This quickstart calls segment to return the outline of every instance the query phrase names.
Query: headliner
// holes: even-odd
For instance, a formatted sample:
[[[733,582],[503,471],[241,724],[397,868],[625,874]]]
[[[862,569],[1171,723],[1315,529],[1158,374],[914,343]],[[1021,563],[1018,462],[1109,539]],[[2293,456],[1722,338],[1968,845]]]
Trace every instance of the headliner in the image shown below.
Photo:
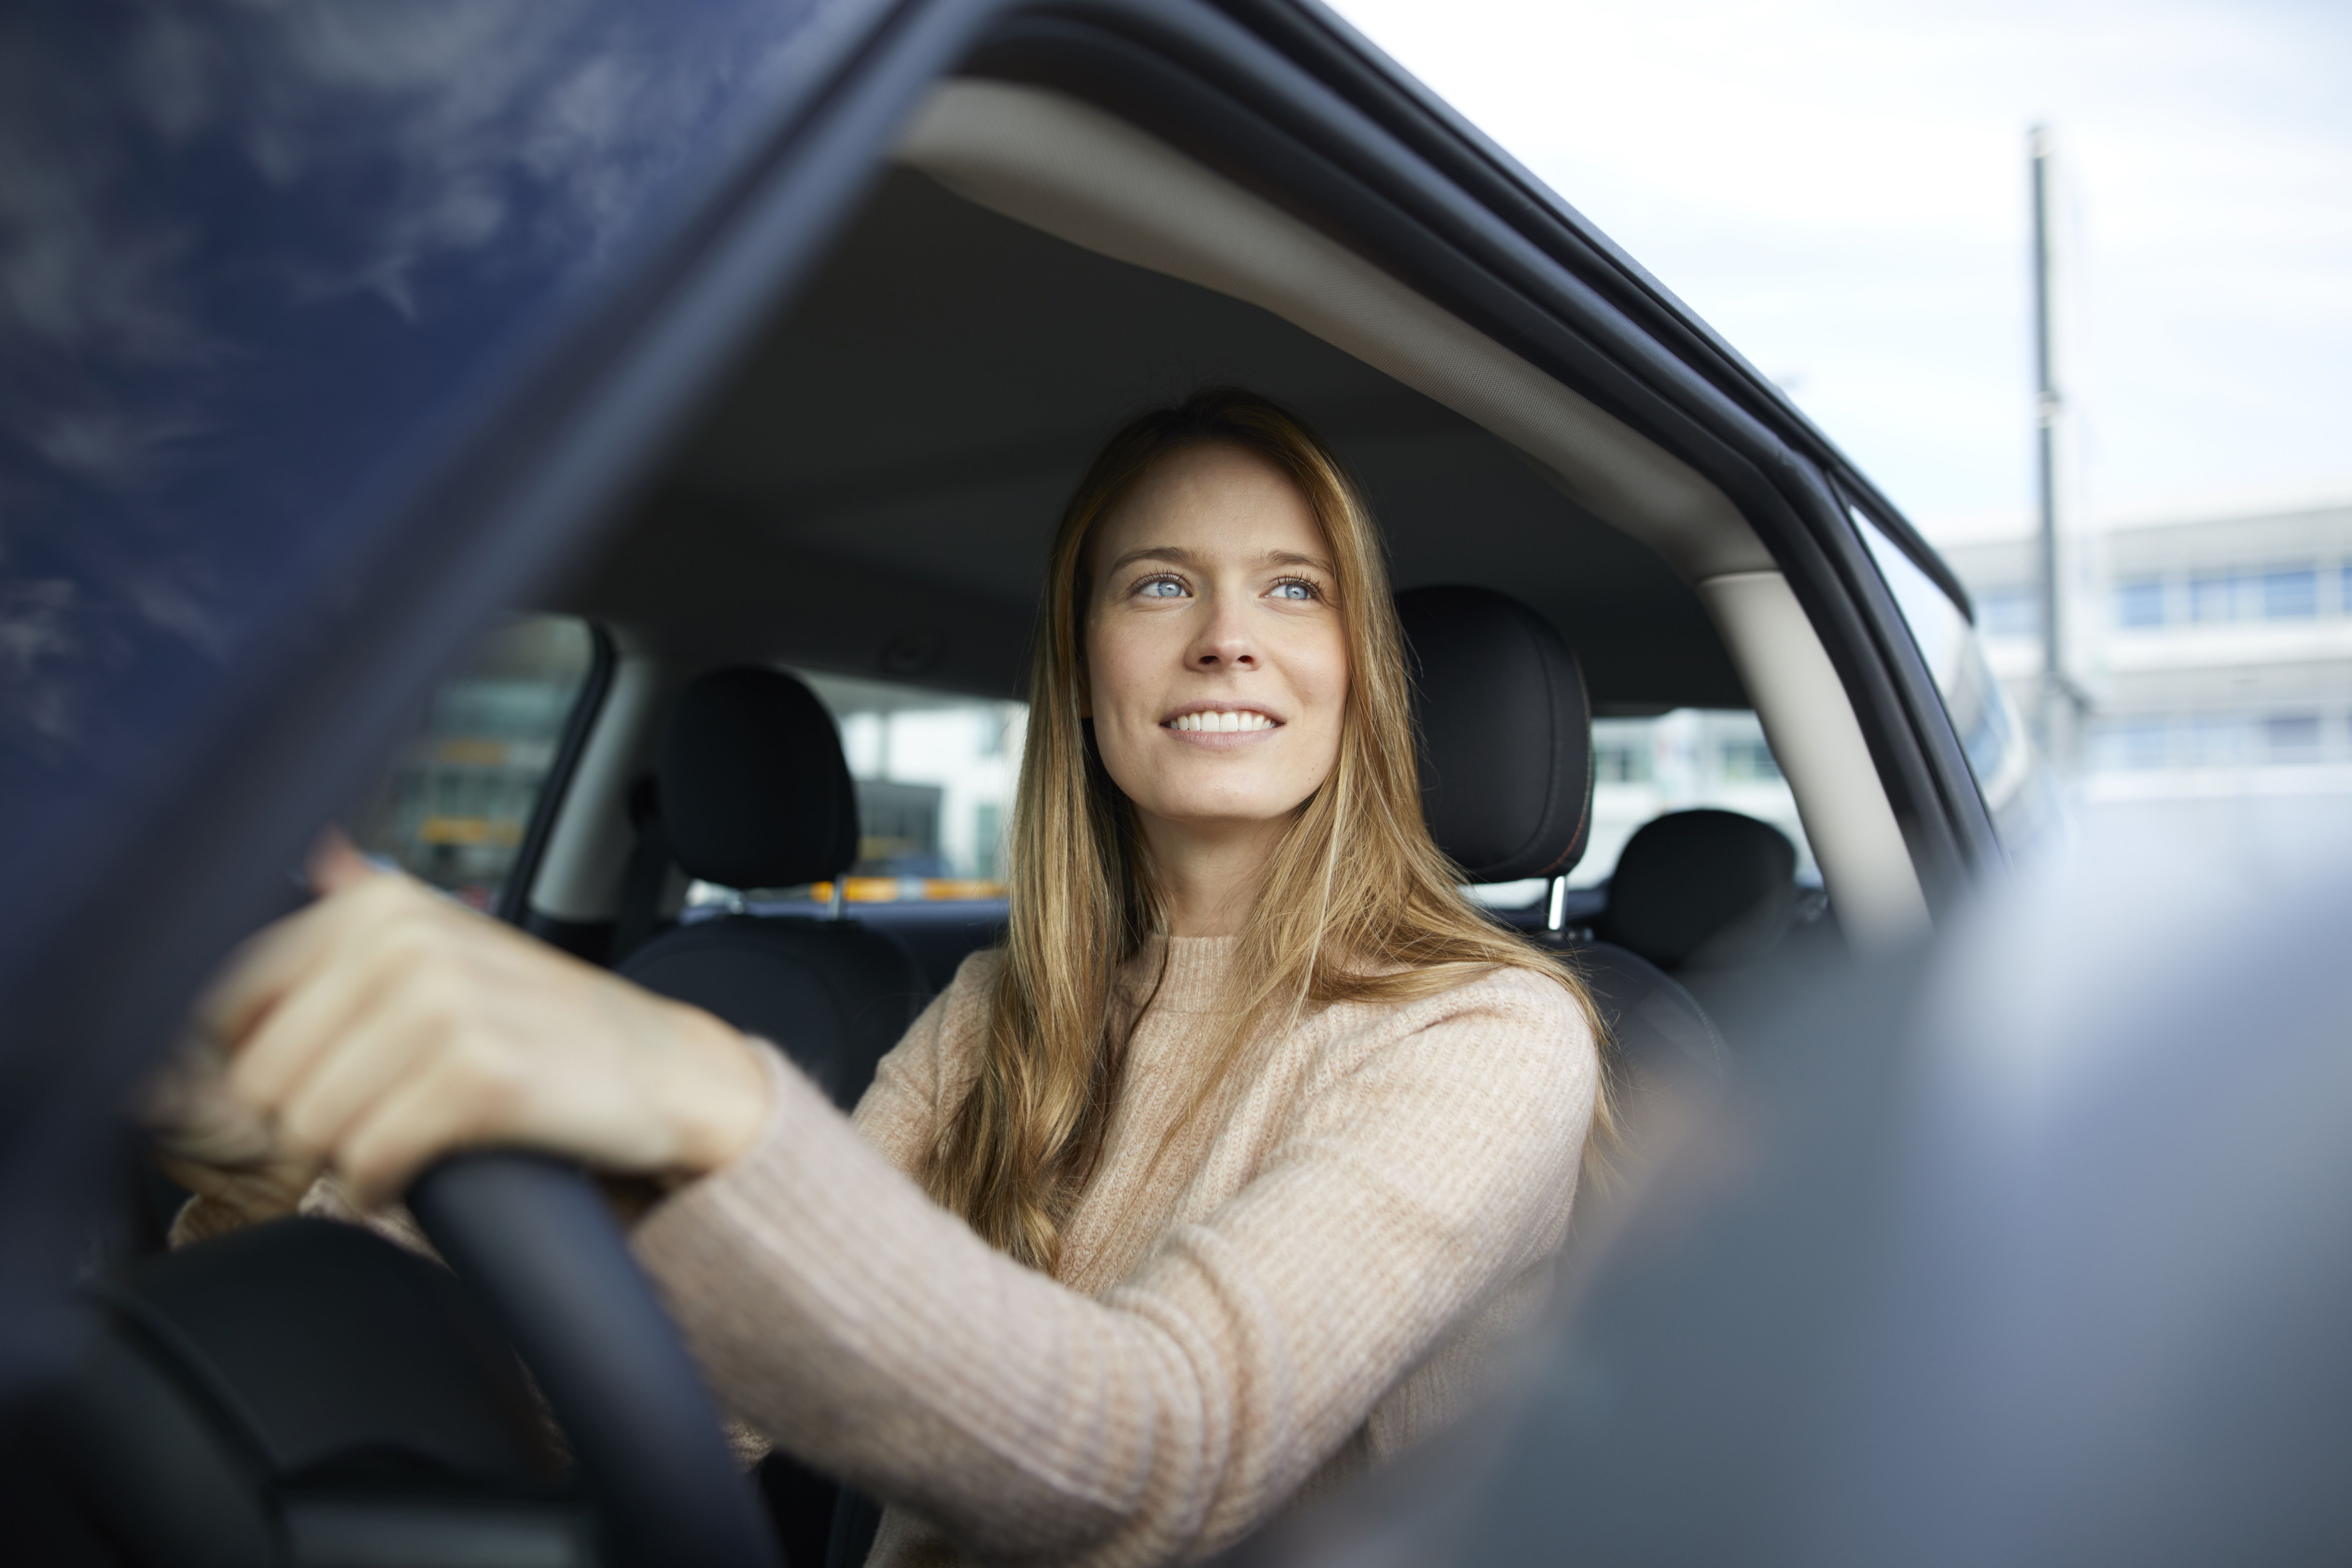
[[[1676,706],[1746,707],[1746,696],[1697,598],[1650,549],[1576,507],[1497,438],[1416,392],[1257,307],[1079,248],[960,199],[919,173],[890,172],[822,270],[756,345],[635,509],[613,548],[578,580],[563,605],[629,627],[662,652],[695,662],[764,658],[991,695],[1017,696],[1036,581],[1061,504],[1097,443],[1129,416],[1215,381],[1248,385],[1294,406],[1328,439],[1359,479],[1389,538],[1397,586],[1463,581],[1515,593],[1549,616],[1582,657],[1596,707],[1622,712]]]

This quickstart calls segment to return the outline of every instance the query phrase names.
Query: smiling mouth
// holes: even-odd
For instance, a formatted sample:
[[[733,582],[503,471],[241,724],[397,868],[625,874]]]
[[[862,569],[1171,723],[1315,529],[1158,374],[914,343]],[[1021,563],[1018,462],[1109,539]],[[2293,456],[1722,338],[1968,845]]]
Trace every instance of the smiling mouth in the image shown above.
[[[1265,731],[1279,727],[1279,721],[1254,710],[1201,711],[1181,715],[1166,722],[1164,727],[1185,732],[1231,733]]]

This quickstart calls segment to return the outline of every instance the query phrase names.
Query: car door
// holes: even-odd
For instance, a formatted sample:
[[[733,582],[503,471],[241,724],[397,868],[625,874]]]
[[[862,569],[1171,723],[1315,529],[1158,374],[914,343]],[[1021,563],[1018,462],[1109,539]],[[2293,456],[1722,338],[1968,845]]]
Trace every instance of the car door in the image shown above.
[[[894,148],[923,130],[939,78],[1066,100],[1295,219],[1393,300],[1390,317],[1320,328],[1391,344],[1405,315],[1517,367],[1518,383],[1458,395],[1504,431],[1546,398],[1633,434],[1727,506],[1761,551],[1711,575],[1728,611],[1816,641],[1843,744],[1866,756],[1874,805],[1902,856],[1885,908],[1930,908],[2000,858],[1989,816],[1932,675],[1837,490],[1865,498],[1896,552],[1965,604],[1933,552],[1783,398],[1597,231],[1324,11],[1279,0],[1095,0],[1068,4],[576,0],[561,5],[349,5],[205,14],[48,7],[5,22],[5,58],[41,64],[0,109],[0,141],[23,177],[7,197],[8,315],[0,342],[11,514],[0,581],[0,653],[12,662],[0,866],[17,894],[0,915],[0,1332],[11,1380],[33,1375],[117,1147],[103,1130],[228,945],[296,897],[287,872],[317,824],[350,808],[469,641],[593,541],[762,321],[783,305]],[[951,175],[968,145],[950,137],[921,153]]]

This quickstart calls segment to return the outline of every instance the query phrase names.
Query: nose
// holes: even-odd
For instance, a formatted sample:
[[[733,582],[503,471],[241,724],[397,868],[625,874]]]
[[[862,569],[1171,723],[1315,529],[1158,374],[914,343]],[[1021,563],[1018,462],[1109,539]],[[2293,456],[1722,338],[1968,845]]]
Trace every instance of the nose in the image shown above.
[[[1187,649],[1187,668],[1201,672],[1230,672],[1257,668],[1261,657],[1244,619],[1244,606],[1232,595],[1218,594],[1208,601],[1208,613],[1198,633]]]

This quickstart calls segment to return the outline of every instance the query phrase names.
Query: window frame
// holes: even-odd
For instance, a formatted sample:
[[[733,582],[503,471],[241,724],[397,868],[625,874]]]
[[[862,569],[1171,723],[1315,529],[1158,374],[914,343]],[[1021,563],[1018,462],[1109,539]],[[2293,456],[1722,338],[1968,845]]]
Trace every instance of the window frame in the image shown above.
[[[492,908],[493,918],[518,927],[524,926],[530,908],[530,893],[575,771],[593,733],[612,685],[618,657],[614,639],[604,624],[589,617],[575,617],[586,628],[592,644],[589,668],[569,710],[551,760],[535,796],[524,833]]]

